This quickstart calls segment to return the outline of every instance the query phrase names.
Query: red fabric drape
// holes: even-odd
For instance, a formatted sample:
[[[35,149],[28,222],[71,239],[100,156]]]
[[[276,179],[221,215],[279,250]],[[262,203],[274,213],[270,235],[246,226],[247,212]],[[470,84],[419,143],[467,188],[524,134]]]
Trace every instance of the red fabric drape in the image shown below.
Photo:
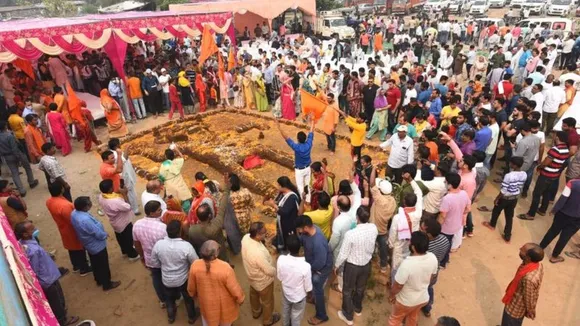
[[[183,31],[179,31],[172,26],[166,26],[165,29],[170,33],[176,37],[181,38],[187,37],[188,35],[187,33]]]
[[[131,29],[130,31],[136,36],[140,39],[146,42],[152,42],[156,40],[157,40],[157,36],[156,36],[153,34],[147,34],[142,32],[138,29]],[[130,34],[131,33],[126,33],[128,32],[124,30],[124,31],[126,34]]]
[[[74,38],[72,43],[67,42],[62,36],[52,36],[52,41],[57,45],[67,52],[77,54],[85,52],[88,48],[82,44],[75,39]],[[41,38],[41,42],[42,40],[45,44],[49,44],[43,39],[45,38]]]
[[[22,59],[31,60],[35,60],[41,57],[43,54],[42,52],[27,42],[24,48],[21,47],[12,40],[4,40],[2,44],[6,49]]]

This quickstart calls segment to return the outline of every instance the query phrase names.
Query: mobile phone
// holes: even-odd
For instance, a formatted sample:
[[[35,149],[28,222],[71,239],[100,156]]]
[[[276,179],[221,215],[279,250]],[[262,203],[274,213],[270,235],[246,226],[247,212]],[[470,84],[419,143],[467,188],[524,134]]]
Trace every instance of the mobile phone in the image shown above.
[[[304,186],[304,192],[307,196],[309,193],[308,186]]]

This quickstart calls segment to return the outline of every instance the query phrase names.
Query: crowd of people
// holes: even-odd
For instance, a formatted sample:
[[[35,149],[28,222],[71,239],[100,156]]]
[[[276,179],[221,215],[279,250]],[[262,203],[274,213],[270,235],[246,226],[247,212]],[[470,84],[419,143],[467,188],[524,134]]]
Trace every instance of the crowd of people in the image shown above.
[[[372,269],[385,276],[391,311],[387,325],[417,325],[420,312],[431,317],[436,281],[464,240],[475,236],[473,209],[492,214],[481,226],[494,231],[503,210],[505,221],[502,239],[510,244],[516,205],[533,188],[528,212],[515,216],[529,224],[538,215],[554,214],[554,221],[539,244],[527,243],[520,248],[521,265],[506,290],[501,325],[521,325],[524,318],[534,319],[543,273],[544,250],[559,236],[548,262],[555,263],[580,258],[580,252],[563,250],[580,226],[580,161],[576,118],[564,116],[572,107],[580,81],[577,64],[580,51],[580,37],[541,26],[502,26],[450,19],[446,16],[439,19],[422,18],[368,17],[360,23],[355,40],[334,39],[323,43],[310,33],[288,35],[285,27],[270,31],[268,24],[256,25],[254,38],[246,28],[243,45],[236,46],[222,34],[214,35],[219,51],[205,60],[200,40],[185,39],[129,45],[125,66],[126,78],[120,78],[103,52],[40,58],[32,76],[8,63],[0,76],[2,99],[0,114],[0,156],[10,170],[14,184],[0,180],[0,205],[22,244],[60,326],[77,324],[79,317],[69,316],[59,279],[70,271],[57,265],[39,241],[39,231],[29,219],[19,168],[25,168],[29,189],[39,185],[30,164],[44,172],[51,197],[45,203],[58,228],[74,272],[84,276],[92,273],[97,286],[108,292],[122,283],[112,279],[104,225],[93,213],[91,197],[74,195],[60,158],[72,153],[71,139],[84,140],[84,151],[101,144],[95,133],[93,116],[75,92],[87,92],[99,97],[109,133],[107,148],[101,152],[98,214],[107,217],[123,256],[130,262],[140,261],[150,274],[155,294],[170,323],[175,322],[178,304],[183,301],[190,325],[201,317],[203,325],[229,325],[236,321],[245,296],[229,258],[240,253],[247,279],[252,316],[264,325],[301,325],[307,302],[315,305],[315,315],[306,319],[311,326],[329,321],[324,287],[342,293],[342,305],[335,315],[349,326],[363,313],[365,292]],[[120,139],[128,134],[130,122],[177,111],[179,118],[219,106],[271,112],[277,118],[310,122],[310,132],[298,132],[295,139],[278,128],[294,157],[294,180],[286,176],[278,177],[279,196],[262,201],[276,213],[276,234],[269,234],[263,222],[251,220],[255,198],[235,174],[226,174],[220,183],[200,172],[191,186],[183,176],[184,156],[176,144],[165,150],[157,179],[148,182],[139,199],[136,192],[137,179],[127,145],[123,151]],[[316,123],[325,136],[330,156],[337,150],[337,130],[342,122],[350,129],[352,170],[339,172],[348,178],[338,181],[325,160],[313,161],[312,153]],[[376,134],[388,156],[387,162],[375,162],[361,150]],[[480,193],[494,181],[500,188],[492,207],[474,205]],[[324,111],[304,114],[312,96],[325,103]],[[275,279],[282,284],[280,312],[276,312]],[[444,316],[436,321],[439,326],[460,325],[455,318]],[[561,179],[566,181],[558,198]]]

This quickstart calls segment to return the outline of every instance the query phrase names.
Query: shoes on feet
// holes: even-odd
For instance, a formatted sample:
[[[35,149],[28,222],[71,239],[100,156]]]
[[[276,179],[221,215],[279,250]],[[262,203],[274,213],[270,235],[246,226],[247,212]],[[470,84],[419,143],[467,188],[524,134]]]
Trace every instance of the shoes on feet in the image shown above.
[[[350,326],[354,325],[354,322],[350,320],[347,319],[344,315],[342,311],[343,310],[338,310],[338,314],[337,312],[339,319],[340,319],[348,325]]]
[[[88,267],[88,269],[84,271],[80,271],[80,276],[82,277],[86,276],[91,273],[93,273],[93,271],[92,267]]]
[[[110,287],[105,289],[104,287],[103,290],[105,291],[109,291],[116,288],[120,286],[121,282],[122,281],[111,281],[110,286]]]

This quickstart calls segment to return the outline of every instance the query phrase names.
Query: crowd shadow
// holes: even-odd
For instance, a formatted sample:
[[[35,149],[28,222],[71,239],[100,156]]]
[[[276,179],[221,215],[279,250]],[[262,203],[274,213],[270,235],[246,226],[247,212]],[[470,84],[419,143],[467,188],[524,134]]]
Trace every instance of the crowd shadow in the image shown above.
[[[501,320],[503,305],[501,304],[500,297],[503,292],[503,290],[496,280],[494,275],[489,267],[479,258],[473,258],[471,261],[475,271],[475,297],[480,307],[481,312],[485,319],[485,325],[498,325]]]

